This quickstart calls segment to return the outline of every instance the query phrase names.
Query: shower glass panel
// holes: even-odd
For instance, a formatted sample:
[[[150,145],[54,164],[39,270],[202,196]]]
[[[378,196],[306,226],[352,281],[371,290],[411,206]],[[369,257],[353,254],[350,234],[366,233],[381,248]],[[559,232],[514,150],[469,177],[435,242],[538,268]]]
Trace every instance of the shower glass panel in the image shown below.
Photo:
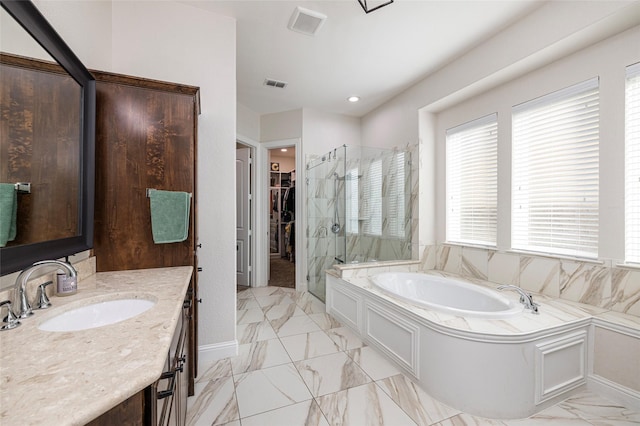
[[[325,270],[330,269],[334,263],[355,263],[386,260],[411,260],[411,155],[409,151],[393,150],[354,146],[342,146],[322,156],[307,157],[307,247],[308,285],[309,291],[321,300],[325,301]]]
[[[341,263],[346,255],[345,220],[344,185],[346,146],[341,146],[321,156],[308,157],[306,166],[307,176],[306,180],[307,190],[307,259],[308,289],[314,295],[324,301],[325,297],[325,284],[324,271],[332,267],[335,262]]]

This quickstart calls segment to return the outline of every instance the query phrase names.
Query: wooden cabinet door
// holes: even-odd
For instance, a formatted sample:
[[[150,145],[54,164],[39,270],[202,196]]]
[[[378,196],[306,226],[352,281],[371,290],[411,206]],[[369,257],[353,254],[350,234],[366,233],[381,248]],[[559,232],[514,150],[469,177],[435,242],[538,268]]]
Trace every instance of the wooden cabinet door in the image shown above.
[[[173,266],[194,265],[195,175],[196,116],[196,97],[193,93],[185,94],[145,87],[138,82],[136,86],[105,80],[104,76],[97,75],[96,174],[95,220],[95,236],[94,247],[98,271],[108,271]],[[153,244],[149,200],[146,189],[152,189],[189,192],[194,194],[190,211],[190,232],[186,241],[178,243]]]

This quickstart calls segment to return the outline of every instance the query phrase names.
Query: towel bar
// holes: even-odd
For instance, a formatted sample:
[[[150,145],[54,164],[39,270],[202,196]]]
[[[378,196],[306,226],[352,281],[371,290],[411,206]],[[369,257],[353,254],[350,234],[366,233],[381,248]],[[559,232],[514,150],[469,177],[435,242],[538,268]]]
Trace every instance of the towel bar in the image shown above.
[[[146,197],[149,198],[150,196],[150,191],[154,189],[155,188],[146,188]],[[192,193],[189,193],[189,196],[192,197]]]
[[[15,188],[18,193],[31,193],[31,183],[29,182],[19,182],[14,184]]]

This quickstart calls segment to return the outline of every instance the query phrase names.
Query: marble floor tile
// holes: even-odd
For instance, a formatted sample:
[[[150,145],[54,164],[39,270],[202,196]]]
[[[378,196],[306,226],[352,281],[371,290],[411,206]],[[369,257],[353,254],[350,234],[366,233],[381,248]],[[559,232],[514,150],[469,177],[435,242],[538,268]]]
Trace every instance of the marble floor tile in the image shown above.
[[[431,397],[423,390],[404,375],[399,374],[377,382],[378,386],[397,404],[419,425],[424,426],[432,424],[454,416],[461,412],[452,408]]]
[[[472,416],[464,413],[462,413],[450,418],[435,424],[434,426],[503,426],[507,425],[503,421]]]
[[[551,424],[571,426],[592,426],[592,424],[563,408],[556,405],[542,411],[528,418],[524,419],[504,420],[504,423],[509,426],[545,426]]]
[[[234,384],[233,377],[230,376],[204,382],[195,383],[194,396],[188,399],[187,406],[187,424],[195,426],[206,425],[221,425],[240,418],[237,403]]]
[[[337,328],[326,330],[327,335],[343,350],[349,350],[359,348],[365,346],[365,343],[354,333],[346,327],[341,327]]]
[[[401,374],[401,371],[374,349],[368,346],[363,347],[346,351],[348,356],[352,358],[374,381]]]
[[[371,426],[392,426],[415,425],[415,422],[374,383],[367,384],[319,397],[318,404],[331,425],[352,426],[366,425]]]
[[[260,305],[259,305],[254,297],[250,297],[252,298],[238,299],[237,300],[237,305],[236,309],[239,310],[249,309],[256,308],[260,308]]]
[[[640,424],[640,412],[631,410],[606,398],[600,396],[592,392],[587,391],[573,396],[562,402],[558,406],[586,420],[591,422],[595,420],[603,422],[628,422],[631,424]]]
[[[342,327],[342,324],[332,316],[326,313],[319,313],[317,314],[310,314],[309,317],[315,322],[316,322],[321,329],[325,330]]]
[[[325,304],[318,299],[308,293],[306,293],[310,295],[300,299],[295,302],[306,314],[326,313],[326,308]]]
[[[301,293],[302,292],[298,292],[293,288],[283,287],[279,287],[276,293],[281,294],[285,294],[292,298],[293,300],[297,300],[297,295]]]
[[[223,359],[207,363],[201,363],[198,368],[198,377],[196,378],[196,382],[203,382],[220,378],[224,377],[228,377],[232,375],[231,361],[230,358]]]
[[[263,286],[261,287],[253,287],[249,290],[253,296],[258,297],[269,296],[279,291],[279,287],[275,287]]]
[[[276,305],[295,304],[294,300],[290,296],[286,294],[272,294],[274,295],[256,297],[256,300],[260,306],[264,309]]]
[[[338,352],[333,354],[318,357],[306,360],[300,361],[294,363],[302,378],[309,388],[314,397],[336,392],[371,382],[371,380],[361,368],[343,352]]]
[[[241,324],[236,327],[236,337],[239,344],[244,344],[259,341],[273,339],[277,338],[277,336],[270,323],[271,322],[265,320],[261,322],[246,324]]]
[[[299,334],[280,338],[281,342],[287,351],[293,361],[298,361],[312,358],[333,353],[340,351],[340,348],[328,337],[324,331],[317,331],[315,332]]]
[[[317,403],[313,399],[270,411],[250,417],[246,417],[242,419],[242,426],[288,425],[313,426],[330,426],[322,413]]]
[[[236,324],[244,324],[260,322],[265,319],[263,309],[259,308],[246,309],[237,311],[236,320]]]
[[[312,399],[310,392],[293,364],[286,364],[254,371],[234,376],[240,417],[243,418]]]
[[[233,374],[238,374],[269,367],[290,363],[291,359],[279,339],[263,340],[238,346],[238,355],[232,358],[231,363]]]
[[[254,299],[254,295],[251,289],[247,289],[236,293],[236,297],[238,300],[243,299]]]
[[[274,320],[270,321],[271,325],[276,333],[281,338],[287,336],[312,332],[320,330],[319,326],[306,315],[305,316],[286,318]]]
[[[307,315],[294,303],[289,304],[282,304],[269,306],[263,309],[264,315],[268,320],[287,319],[296,316],[302,316]]]

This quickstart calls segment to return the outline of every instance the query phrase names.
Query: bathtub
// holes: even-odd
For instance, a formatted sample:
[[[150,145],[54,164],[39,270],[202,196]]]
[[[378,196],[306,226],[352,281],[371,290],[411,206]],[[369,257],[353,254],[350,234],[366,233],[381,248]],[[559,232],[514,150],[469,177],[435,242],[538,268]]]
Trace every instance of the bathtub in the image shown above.
[[[522,313],[524,306],[507,298],[493,290],[450,278],[418,273],[387,272],[371,276],[371,279],[375,286],[387,294],[391,296],[421,307],[458,316],[489,319],[500,319],[513,317]]]
[[[369,345],[373,347],[418,383],[431,396],[455,409],[484,418],[511,419],[528,417],[583,389],[587,381],[590,315],[579,310],[572,310],[570,315],[539,298],[540,313],[535,315],[521,307],[516,294],[497,292],[489,282],[484,285],[466,282],[439,272],[427,273],[402,272],[394,273],[373,273],[369,268],[369,275],[330,273],[326,275],[327,289],[326,310]]]

